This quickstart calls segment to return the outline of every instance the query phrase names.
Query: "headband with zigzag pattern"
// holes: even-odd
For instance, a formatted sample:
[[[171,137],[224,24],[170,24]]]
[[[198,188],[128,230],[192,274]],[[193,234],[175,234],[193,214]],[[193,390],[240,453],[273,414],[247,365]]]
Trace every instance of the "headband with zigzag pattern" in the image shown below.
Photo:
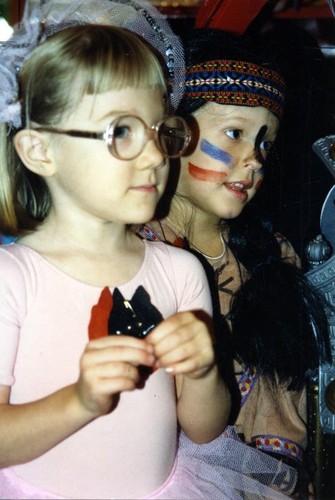
[[[269,109],[280,119],[283,113],[285,90],[285,82],[279,73],[253,63],[229,60],[212,60],[186,68],[185,97],[196,99],[200,98],[221,104],[254,107],[261,106]]]

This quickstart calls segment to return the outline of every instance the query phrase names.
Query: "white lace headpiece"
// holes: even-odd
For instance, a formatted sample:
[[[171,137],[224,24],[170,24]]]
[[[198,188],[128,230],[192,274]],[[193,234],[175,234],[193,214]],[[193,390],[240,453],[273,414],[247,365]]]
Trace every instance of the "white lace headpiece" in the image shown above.
[[[6,122],[10,127],[21,128],[21,105],[19,99],[18,75],[25,61],[37,45],[45,40],[49,34],[59,31],[66,27],[74,25],[97,24],[113,25],[126,28],[142,37],[161,54],[165,61],[168,69],[171,90],[169,98],[172,108],[176,109],[182,96],[184,83],[184,58],[182,45],[180,39],[172,30],[167,20],[155,7],[145,0],[26,0],[24,15],[20,23],[14,27],[14,32],[8,41],[0,43],[0,122]]]

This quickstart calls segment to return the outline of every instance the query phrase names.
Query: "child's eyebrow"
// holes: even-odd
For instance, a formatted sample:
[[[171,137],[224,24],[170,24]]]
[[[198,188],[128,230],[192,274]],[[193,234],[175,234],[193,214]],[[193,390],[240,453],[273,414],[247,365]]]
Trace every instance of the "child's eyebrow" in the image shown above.
[[[224,119],[226,121],[238,121],[242,123],[246,123],[250,121],[251,119],[252,118],[248,118],[234,114],[230,113],[226,113],[228,114],[220,114],[216,115],[216,118],[220,119]]]
[[[113,111],[109,111],[102,115],[103,116],[96,117],[96,121],[100,121],[105,119],[108,118],[114,118],[115,116],[132,114],[132,112],[131,111],[119,110],[111,110]]]

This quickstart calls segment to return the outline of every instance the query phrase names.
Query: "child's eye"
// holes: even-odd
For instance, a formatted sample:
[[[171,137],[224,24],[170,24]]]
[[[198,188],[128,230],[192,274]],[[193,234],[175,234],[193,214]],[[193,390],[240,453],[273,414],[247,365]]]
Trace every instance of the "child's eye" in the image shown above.
[[[265,140],[260,143],[260,149],[261,149],[267,153],[268,153],[273,145],[273,142],[271,141],[267,141]]]
[[[237,129],[230,129],[225,132],[227,136],[234,140],[236,140],[240,139],[242,132],[241,130]]]
[[[128,137],[130,135],[131,131],[130,127],[122,125],[115,127],[114,132],[113,134],[115,139],[124,139]]]

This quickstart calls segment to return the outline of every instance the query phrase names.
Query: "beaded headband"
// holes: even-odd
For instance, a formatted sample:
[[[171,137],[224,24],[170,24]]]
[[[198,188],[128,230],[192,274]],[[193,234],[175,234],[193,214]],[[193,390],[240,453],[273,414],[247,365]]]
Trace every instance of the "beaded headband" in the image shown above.
[[[221,104],[254,107],[261,106],[269,109],[280,119],[283,113],[285,90],[285,83],[282,77],[277,72],[258,65],[253,63],[229,60],[214,60],[205,62],[186,68],[185,95],[183,97],[195,99],[203,99]]]

